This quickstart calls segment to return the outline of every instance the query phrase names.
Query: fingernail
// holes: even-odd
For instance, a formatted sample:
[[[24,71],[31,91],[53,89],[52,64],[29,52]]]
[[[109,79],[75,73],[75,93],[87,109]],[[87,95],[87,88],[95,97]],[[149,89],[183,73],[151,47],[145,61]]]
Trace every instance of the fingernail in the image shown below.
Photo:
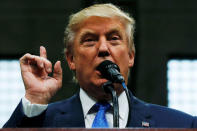
[[[44,65],[42,62],[40,65],[43,69]]]
[[[51,68],[48,68],[47,71],[50,72],[51,72]]]

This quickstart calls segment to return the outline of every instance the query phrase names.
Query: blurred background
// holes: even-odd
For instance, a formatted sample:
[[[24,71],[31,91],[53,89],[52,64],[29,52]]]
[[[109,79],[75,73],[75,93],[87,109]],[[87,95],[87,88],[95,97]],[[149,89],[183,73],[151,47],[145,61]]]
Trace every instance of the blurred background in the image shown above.
[[[135,40],[136,50],[135,64],[131,71],[128,87],[135,96],[147,102],[158,104],[185,111],[193,115],[197,115],[197,41],[197,0],[191,0],[118,0],[58,0],[54,1],[42,0],[1,0],[0,3],[0,128],[6,122],[24,94],[24,88],[20,74],[20,69],[18,59],[26,53],[38,55],[40,45],[46,46],[48,57],[54,64],[57,60],[61,60],[64,73],[63,80],[63,87],[55,96],[51,102],[67,98],[73,95],[78,89],[77,85],[72,82],[72,73],[68,68],[67,64],[64,58],[63,47],[63,39],[64,29],[67,23],[69,15],[95,3],[112,3],[119,6],[124,10],[131,14],[136,20]]]

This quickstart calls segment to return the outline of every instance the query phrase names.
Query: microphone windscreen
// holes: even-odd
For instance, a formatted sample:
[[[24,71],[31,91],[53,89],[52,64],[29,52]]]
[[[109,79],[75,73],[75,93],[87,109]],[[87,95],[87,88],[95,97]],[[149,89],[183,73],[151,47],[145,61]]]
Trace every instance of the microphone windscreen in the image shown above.
[[[103,71],[103,73],[107,71],[105,70],[111,69],[109,68],[114,68],[119,71],[120,71],[119,67],[117,66],[119,65],[117,65],[111,61],[110,60],[106,60],[102,62],[98,65],[97,70],[101,72],[101,75]]]
[[[100,72],[102,76],[102,77],[106,78],[106,79],[111,81],[114,82],[120,83],[124,81],[124,79],[120,73],[120,69],[119,69],[118,65],[117,65],[111,61],[107,60],[104,61],[98,65],[97,70],[100,71]]]

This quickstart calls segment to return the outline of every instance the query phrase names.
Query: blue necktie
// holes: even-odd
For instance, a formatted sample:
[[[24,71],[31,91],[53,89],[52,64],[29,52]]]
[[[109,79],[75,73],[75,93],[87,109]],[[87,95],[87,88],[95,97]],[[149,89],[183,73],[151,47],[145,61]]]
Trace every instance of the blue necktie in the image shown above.
[[[109,109],[110,109],[110,104],[108,103],[97,103],[93,106],[95,106],[95,109],[96,107],[98,111],[93,122],[92,127],[93,128],[108,128],[109,126],[105,116],[106,111]]]

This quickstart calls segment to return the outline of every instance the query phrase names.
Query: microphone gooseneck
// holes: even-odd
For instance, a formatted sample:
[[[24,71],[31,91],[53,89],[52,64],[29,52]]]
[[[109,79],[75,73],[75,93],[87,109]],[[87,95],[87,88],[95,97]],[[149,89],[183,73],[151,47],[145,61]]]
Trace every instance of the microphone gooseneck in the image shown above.
[[[105,92],[111,94],[112,98],[113,106],[113,126],[114,128],[118,128],[119,126],[119,109],[118,98],[115,90],[114,89],[113,83],[110,81],[107,82],[102,85],[104,86],[102,86]]]

